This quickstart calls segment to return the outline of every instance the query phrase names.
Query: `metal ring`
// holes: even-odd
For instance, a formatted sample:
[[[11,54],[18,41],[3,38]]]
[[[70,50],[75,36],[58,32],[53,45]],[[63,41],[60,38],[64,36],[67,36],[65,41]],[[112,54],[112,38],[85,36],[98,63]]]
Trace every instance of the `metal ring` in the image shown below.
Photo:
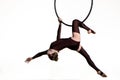
[[[90,9],[87,15],[82,21],[83,22],[85,22],[89,16],[92,10],[93,6],[93,0],[91,0],[91,4]],[[56,4],[56,0],[54,0],[54,7],[55,13],[58,19],[59,18],[60,18],[57,12]],[[73,26],[66,23],[63,21],[62,22],[63,24],[67,26]]]

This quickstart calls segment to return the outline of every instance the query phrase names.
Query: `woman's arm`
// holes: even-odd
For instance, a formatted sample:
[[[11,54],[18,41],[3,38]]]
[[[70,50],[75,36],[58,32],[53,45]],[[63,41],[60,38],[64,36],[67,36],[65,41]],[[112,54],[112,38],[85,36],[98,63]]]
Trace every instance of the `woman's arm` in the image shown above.
[[[57,33],[57,40],[59,40],[61,36],[61,26],[62,20],[59,18],[58,17],[59,25]]]
[[[29,57],[24,61],[27,63],[31,62],[30,61],[43,55],[46,55],[48,50],[42,52],[40,52],[35,55],[33,57]]]
[[[47,51],[46,49],[46,51],[40,52],[33,56],[32,59],[34,59],[46,54],[47,54],[48,49]]]

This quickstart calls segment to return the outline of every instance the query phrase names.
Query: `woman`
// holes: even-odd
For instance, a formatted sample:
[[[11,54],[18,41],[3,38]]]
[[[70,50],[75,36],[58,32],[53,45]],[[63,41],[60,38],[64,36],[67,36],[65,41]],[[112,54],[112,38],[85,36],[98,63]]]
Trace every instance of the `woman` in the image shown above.
[[[101,70],[97,68],[93,61],[91,59],[89,55],[88,54],[80,44],[80,34],[79,27],[83,28],[88,31],[88,34],[92,33],[95,34],[95,33],[92,29],[88,28],[85,24],[78,20],[77,19],[73,20],[72,25],[72,37],[68,38],[64,38],[60,39],[61,27],[62,20],[61,19],[57,19],[59,20],[59,26],[57,36],[57,40],[51,43],[50,48],[48,50],[41,52],[37,53],[35,56],[27,58],[25,62],[29,62],[34,59],[43,55],[48,55],[48,56],[51,60],[58,61],[58,52],[63,49],[66,48],[70,48],[68,49],[74,50],[78,52],[85,57],[85,58],[90,66],[97,71],[97,73],[103,77],[107,77],[107,75],[101,71]]]

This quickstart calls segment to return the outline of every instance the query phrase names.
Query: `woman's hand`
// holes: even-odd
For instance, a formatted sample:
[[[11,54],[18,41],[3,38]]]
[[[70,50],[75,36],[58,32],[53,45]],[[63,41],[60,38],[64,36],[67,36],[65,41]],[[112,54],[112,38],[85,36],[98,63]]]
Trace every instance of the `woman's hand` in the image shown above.
[[[58,18],[59,23],[62,23],[62,19],[60,18]]]
[[[27,63],[29,63],[32,59],[32,57],[28,57],[25,61]]]

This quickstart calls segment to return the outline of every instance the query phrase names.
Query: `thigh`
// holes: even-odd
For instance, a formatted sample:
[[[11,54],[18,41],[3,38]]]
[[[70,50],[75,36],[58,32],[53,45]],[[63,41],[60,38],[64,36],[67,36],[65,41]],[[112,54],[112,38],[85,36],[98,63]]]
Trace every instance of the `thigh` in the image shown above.
[[[70,43],[68,47],[68,48],[72,50],[76,50],[76,52],[79,48],[80,42],[75,41],[71,39],[68,41]]]

